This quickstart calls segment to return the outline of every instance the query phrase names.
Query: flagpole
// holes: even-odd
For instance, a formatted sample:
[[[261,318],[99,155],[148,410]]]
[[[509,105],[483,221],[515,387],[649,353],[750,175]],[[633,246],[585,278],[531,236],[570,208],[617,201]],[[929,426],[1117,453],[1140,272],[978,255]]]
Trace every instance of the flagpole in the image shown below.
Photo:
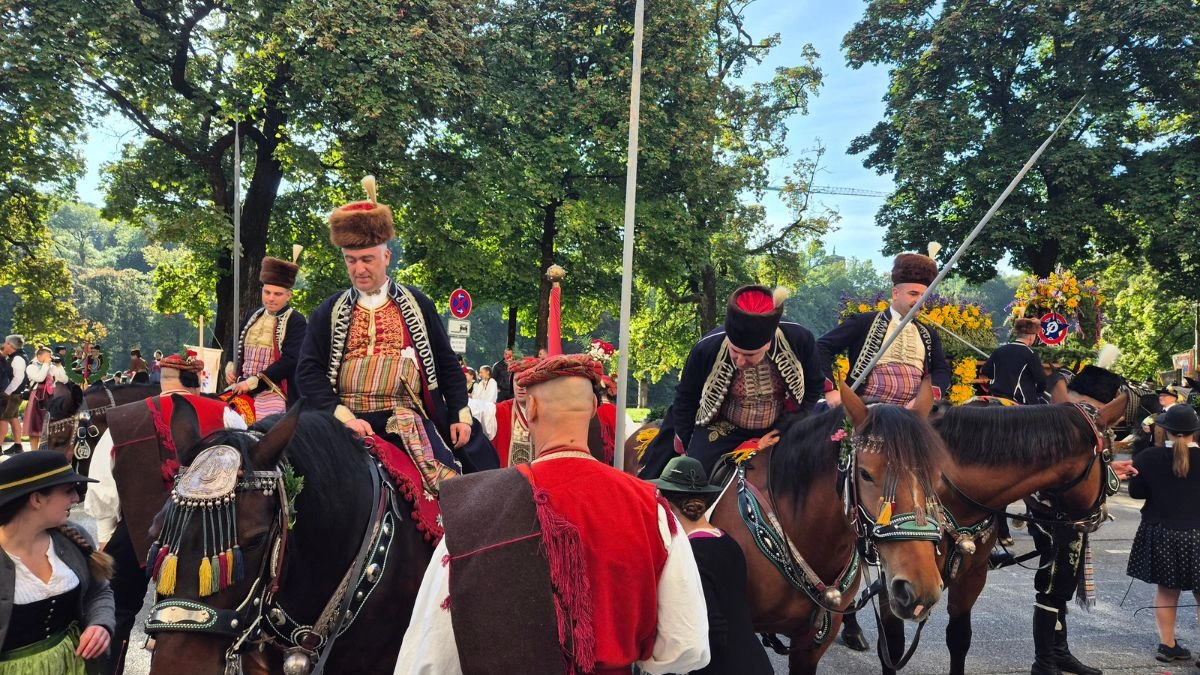
[[[630,324],[636,201],[642,53],[644,30],[644,0],[637,0],[635,7],[632,71],[627,158],[627,173],[624,216],[623,249],[623,267],[620,304],[618,371],[617,376],[617,407],[614,443],[614,463],[617,469],[624,470],[624,455],[625,425],[628,391],[629,354],[631,347],[629,324]]]
[[[866,379],[879,360],[908,324],[912,322],[925,300],[948,273],[1032,167],[1085,98],[1085,94],[1079,98],[1050,134],[1030,157],[1018,173],[959,247],[903,318],[897,330],[889,336],[851,385],[851,389],[857,389]]]
[[[233,241],[233,334],[231,360],[237,353],[240,330],[240,286],[241,234],[240,219],[241,214],[240,197],[240,146],[239,123],[235,119],[234,126],[235,135],[234,144],[233,181],[233,224],[234,228]]]

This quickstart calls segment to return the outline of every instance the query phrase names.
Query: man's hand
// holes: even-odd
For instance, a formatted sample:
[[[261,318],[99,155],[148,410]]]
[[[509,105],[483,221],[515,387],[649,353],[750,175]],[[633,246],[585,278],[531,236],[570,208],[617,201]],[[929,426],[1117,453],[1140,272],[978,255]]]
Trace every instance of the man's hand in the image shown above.
[[[842,404],[840,393],[836,388],[828,392],[825,392],[824,397],[829,407],[832,408]]]
[[[455,423],[450,425],[451,439],[452,443],[455,448],[462,448],[469,440],[471,435],[472,429],[471,425],[463,423]]]
[[[110,637],[108,631],[104,627],[97,625],[93,625],[86,628],[80,637],[79,644],[76,650],[76,654],[85,659],[91,659],[103,655],[108,648],[110,641]]]
[[[355,418],[346,421],[344,424],[353,432],[360,437],[372,436],[374,432],[369,423],[362,419]]]
[[[235,383],[236,378],[234,374],[230,372],[225,372],[225,382],[227,385],[231,385]]]
[[[243,381],[232,385],[228,390],[239,395],[251,393],[251,387],[249,381]]]
[[[1139,474],[1133,466],[1133,459],[1128,460],[1113,460],[1110,464],[1116,473],[1119,479],[1124,480]]]

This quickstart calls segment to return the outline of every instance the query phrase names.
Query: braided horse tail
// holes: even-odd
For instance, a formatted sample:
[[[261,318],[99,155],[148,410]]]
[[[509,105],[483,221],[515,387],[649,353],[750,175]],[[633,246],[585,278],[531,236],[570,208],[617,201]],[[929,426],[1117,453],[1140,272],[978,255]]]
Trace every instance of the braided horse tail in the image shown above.
[[[87,536],[80,530],[70,524],[66,524],[57,528],[61,533],[77,545],[88,559],[89,570],[92,577],[104,581],[112,578],[114,571],[114,562],[112,557],[108,554],[96,549]]]

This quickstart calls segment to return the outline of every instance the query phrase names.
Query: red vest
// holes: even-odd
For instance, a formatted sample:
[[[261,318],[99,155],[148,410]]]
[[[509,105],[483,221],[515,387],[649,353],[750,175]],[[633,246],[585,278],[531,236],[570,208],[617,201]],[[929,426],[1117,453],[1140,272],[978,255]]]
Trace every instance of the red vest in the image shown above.
[[[172,396],[183,396],[195,410],[198,417],[200,435],[205,436],[210,433],[225,428],[224,413],[228,408],[227,404],[219,400],[207,398],[190,394],[175,394],[166,396],[161,396],[157,399],[162,410],[163,420],[172,420],[173,406]]]

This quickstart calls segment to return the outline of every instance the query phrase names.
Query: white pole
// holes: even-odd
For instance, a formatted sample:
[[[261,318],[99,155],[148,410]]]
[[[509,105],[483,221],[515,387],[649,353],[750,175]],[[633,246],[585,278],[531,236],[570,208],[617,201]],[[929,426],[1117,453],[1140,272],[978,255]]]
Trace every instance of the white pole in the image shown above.
[[[240,329],[240,261],[241,257],[240,220],[241,211],[240,172],[240,138],[238,121],[235,120],[234,127],[235,134],[234,147],[233,188],[233,224],[234,228],[233,243],[233,316],[234,324],[231,359],[237,354]]]
[[[638,141],[640,114],[640,87],[644,25],[644,0],[637,0],[635,7],[632,75],[630,104],[623,242],[623,269],[620,306],[619,339],[620,350],[618,355],[616,427],[614,441],[614,463],[617,469],[624,469],[624,457],[625,423],[628,393],[629,354],[631,347],[629,326],[630,322],[633,275],[633,262],[637,181]]]

